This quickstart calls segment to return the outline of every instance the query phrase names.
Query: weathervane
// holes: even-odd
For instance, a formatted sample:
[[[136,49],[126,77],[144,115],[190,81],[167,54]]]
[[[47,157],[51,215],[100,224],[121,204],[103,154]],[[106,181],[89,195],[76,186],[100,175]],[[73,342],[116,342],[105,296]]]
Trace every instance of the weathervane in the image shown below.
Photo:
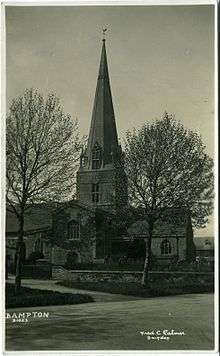
[[[107,28],[103,28],[102,31],[103,38],[104,42],[105,40],[106,33],[108,29]]]

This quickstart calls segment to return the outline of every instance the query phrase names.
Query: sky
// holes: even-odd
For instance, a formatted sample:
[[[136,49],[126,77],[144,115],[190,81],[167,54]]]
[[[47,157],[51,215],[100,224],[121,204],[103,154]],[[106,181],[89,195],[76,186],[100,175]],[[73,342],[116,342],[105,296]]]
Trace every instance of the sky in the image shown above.
[[[214,5],[194,5],[189,6],[48,6],[6,7],[6,71],[7,103],[8,107],[12,98],[22,94],[25,88],[33,87],[38,89],[45,95],[49,92],[55,92],[60,98],[66,112],[78,118],[81,134],[88,134],[90,124],[102,43],[102,28],[107,26],[106,44],[113,101],[119,138],[123,141],[125,132],[162,116],[165,111],[172,114],[188,128],[199,132],[206,146],[207,153],[213,157],[214,153]],[[195,232],[199,236],[213,236],[213,218],[206,228]]]

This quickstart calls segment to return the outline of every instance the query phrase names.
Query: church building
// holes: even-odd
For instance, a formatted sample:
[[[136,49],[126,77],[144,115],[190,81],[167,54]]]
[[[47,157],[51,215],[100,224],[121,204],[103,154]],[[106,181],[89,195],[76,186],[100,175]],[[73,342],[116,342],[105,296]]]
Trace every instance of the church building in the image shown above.
[[[35,253],[40,253],[53,264],[66,266],[70,263],[84,263],[105,262],[107,258],[113,258],[117,260],[122,256],[126,255],[129,245],[135,258],[135,251],[142,251],[137,258],[144,257],[145,250],[143,237],[131,243],[130,238],[126,232],[117,236],[113,232],[112,226],[118,210],[128,205],[128,185],[123,163],[123,153],[118,138],[110,82],[107,59],[105,38],[102,43],[101,57],[93,107],[91,123],[87,145],[81,155],[79,167],[77,174],[77,199],[64,204],[55,209],[50,206],[34,207],[25,219],[25,230],[26,258]],[[192,258],[194,254],[193,232],[189,213],[183,209],[176,209],[172,220],[165,217],[157,223],[152,244],[152,251],[157,260],[168,263],[176,258],[181,259]],[[7,211],[6,241],[7,251],[13,261],[15,252],[15,244],[17,237],[17,226],[16,217]],[[137,225],[145,225],[137,222],[135,229],[139,231]],[[142,237],[146,234],[143,230]]]

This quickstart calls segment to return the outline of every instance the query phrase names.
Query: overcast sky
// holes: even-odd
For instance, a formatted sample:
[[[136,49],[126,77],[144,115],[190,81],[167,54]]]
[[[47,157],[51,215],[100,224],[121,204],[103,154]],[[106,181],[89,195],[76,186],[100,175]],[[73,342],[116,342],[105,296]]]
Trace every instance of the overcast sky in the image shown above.
[[[90,123],[101,50],[102,27],[107,25],[108,29],[106,44],[110,76],[118,133],[122,141],[126,130],[140,126],[145,122],[161,117],[165,110],[174,114],[188,128],[199,131],[207,148],[207,153],[213,156],[214,142],[213,136],[214,126],[214,5],[197,6],[129,6],[33,7],[6,7],[7,102],[9,103],[12,98],[22,93],[25,88],[35,87],[45,94],[52,90],[61,98],[65,111],[78,118],[81,134],[88,134]],[[212,223],[205,229],[196,233],[201,236],[213,234]]]

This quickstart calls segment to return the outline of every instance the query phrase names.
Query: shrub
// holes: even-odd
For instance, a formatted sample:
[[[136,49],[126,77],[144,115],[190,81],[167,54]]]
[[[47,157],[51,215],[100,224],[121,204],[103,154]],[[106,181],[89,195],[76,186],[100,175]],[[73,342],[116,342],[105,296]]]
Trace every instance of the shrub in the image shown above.
[[[81,281],[80,283],[76,281],[66,280],[61,281],[63,282],[58,282],[58,284],[69,287],[76,288],[112,293],[142,297],[148,297],[165,296],[181,294],[192,293],[200,293],[213,292],[214,288],[214,284],[213,277],[207,276],[200,276],[186,275],[178,277],[174,275],[174,276],[164,278],[163,274],[159,279],[155,279],[151,276],[149,285],[147,287],[143,287],[140,283],[129,282],[105,281]]]
[[[74,266],[77,265],[78,257],[77,253],[73,251],[70,251],[67,255],[66,259],[65,268],[70,269],[74,269]]]
[[[37,251],[33,251],[29,256],[27,260],[26,259],[25,264],[35,264],[38,259],[40,259],[44,258],[44,256],[42,252]]]
[[[125,270],[130,271],[142,271],[143,267],[143,264],[141,263],[135,264],[129,263],[125,264],[117,263],[109,263],[111,264],[105,263],[73,263],[71,266],[66,264],[66,266],[64,266],[68,269],[77,270],[91,270],[96,271],[94,270],[101,271],[121,271]]]

